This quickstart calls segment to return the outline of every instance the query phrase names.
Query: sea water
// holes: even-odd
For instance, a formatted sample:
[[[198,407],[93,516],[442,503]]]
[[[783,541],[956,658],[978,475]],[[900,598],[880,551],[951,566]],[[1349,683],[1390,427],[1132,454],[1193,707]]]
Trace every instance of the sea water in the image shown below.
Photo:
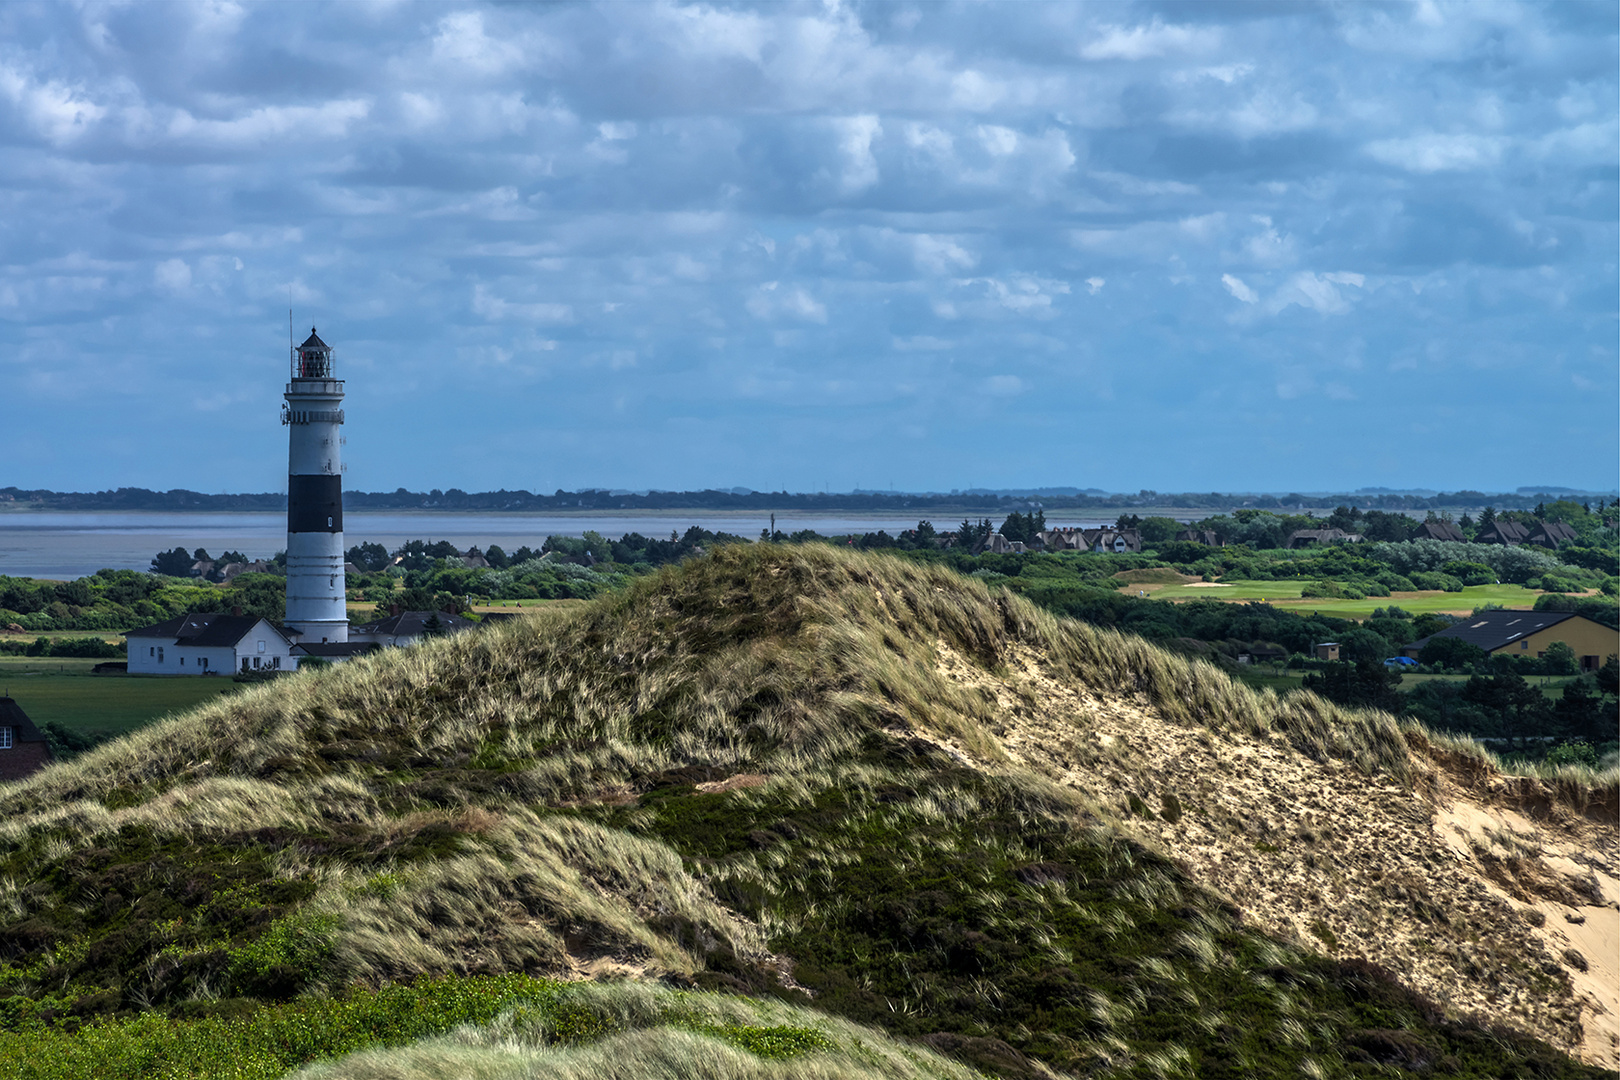
[[[0,513],[0,575],[70,580],[104,568],[146,570],[158,551],[204,548],[214,557],[230,549],[254,558],[268,558],[286,547],[285,512],[76,512],[15,510]],[[525,545],[538,549],[548,535],[579,537],[591,529],[613,540],[633,531],[657,539],[684,532],[692,525],[755,539],[771,524],[770,512],[673,510],[627,514],[607,512],[555,513],[494,513],[354,511],[345,512],[345,546],[374,541],[392,550],[409,540],[450,541],[462,550],[496,544],[508,552]],[[788,533],[808,529],[827,536],[886,531],[892,534],[917,526],[918,514],[776,512],[776,529]],[[958,519],[932,521],[941,532],[956,527]]]

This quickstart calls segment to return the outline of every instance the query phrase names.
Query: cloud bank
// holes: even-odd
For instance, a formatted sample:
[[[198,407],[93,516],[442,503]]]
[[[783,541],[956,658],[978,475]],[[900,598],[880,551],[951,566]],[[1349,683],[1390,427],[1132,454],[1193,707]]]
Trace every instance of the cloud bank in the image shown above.
[[[0,388],[8,417],[8,482],[32,486],[272,490],[284,481],[284,435],[277,422],[289,304],[301,334],[319,324],[349,382],[349,487],[753,486],[763,489],[1068,484],[1132,490],[1617,483],[1617,12],[1613,4],[1248,5],[1244,4],[264,5],[219,2],[193,5],[13,4],[0,7]]]

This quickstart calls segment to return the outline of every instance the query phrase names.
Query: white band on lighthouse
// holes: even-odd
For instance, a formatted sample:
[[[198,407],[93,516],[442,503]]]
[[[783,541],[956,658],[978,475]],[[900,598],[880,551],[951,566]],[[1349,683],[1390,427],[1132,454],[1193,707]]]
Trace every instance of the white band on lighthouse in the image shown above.
[[[331,351],[312,328],[309,338],[294,350],[292,376],[286,390],[282,421],[289,431],[287,575],[285,627],[303,642],[346,642],[348,634],[343,553],[341,434],[344,381],[332,378]]]

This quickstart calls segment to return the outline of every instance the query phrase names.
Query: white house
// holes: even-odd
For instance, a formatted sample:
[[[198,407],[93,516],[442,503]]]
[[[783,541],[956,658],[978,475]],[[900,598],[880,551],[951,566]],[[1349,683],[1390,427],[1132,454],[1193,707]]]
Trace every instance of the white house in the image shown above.
[[[186,615],[125,633],[129,674],[191,675],[222,674],[263,669],[290,670],[297,668],[297,658],[292,651],[293,643],[282,630],[263,618],[236,614],[204,613]]]

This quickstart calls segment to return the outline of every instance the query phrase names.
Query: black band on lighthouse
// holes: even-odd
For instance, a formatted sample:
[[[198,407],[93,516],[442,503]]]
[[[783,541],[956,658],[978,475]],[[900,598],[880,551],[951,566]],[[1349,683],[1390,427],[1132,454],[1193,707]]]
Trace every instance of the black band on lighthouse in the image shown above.
[[[343,532],[341,488],[341,477],[336,475],[288,475],[288,533]]]

